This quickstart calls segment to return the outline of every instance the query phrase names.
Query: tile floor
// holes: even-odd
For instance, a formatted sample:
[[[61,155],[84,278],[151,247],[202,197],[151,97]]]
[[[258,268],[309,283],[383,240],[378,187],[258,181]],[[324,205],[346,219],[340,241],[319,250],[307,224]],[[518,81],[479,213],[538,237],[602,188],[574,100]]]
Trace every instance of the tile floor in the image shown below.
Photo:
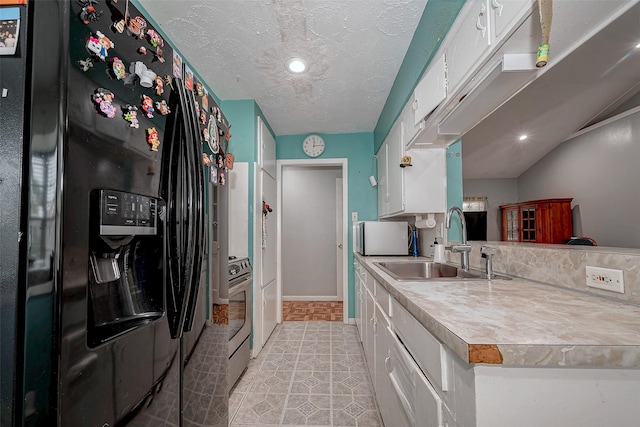
[[[232,392],[229,404],[230,426],[256,427],[279,426],[336,426],[383,427],[375,400],[372,386],[355,326],[336,322],[284,322],[276,328],[262,351],[256,359],[252,359],[247,370]]]

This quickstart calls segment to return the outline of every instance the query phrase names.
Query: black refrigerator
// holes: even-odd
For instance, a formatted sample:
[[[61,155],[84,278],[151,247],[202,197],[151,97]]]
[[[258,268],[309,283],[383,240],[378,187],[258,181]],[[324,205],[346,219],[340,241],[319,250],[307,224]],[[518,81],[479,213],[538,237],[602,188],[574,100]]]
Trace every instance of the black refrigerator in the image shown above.
[[[0,197],[2,201],[0,260],[1,342],[0,426],[226,426],[228,401],[226,378],[227,336],[225,325],[204,325],[207,311],[207,268],[219,268],[208,260],[205,188],[224,176],[212,178],[202,140],[212,128],[223,137],[230,127],[211,97],[196,87],[197,81],[160,31],[128,0],[77,0],[73,1],[25,0],[0,8],[0,82]]]

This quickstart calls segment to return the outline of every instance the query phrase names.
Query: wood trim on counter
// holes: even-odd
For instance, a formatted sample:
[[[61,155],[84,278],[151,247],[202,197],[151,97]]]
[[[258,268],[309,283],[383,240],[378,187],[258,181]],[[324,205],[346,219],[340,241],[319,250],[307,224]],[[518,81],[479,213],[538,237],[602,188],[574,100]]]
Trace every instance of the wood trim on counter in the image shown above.
[[[499,364],[503,364],[503,358],[501,353],[497,345],[469,344],[469,363],[473,364],[474,363]]]

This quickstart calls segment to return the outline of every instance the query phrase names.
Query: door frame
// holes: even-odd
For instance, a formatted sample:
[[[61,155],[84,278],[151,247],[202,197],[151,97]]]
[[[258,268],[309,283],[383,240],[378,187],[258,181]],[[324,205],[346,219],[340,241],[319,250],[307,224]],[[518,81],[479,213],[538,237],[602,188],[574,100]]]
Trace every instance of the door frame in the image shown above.
[[[343,323],[349,323],[348,310],[349,305],[348,294],[348,221],[348,158],[333,158],[331,159],[305,159],[277,160],[277,207],[276,211],[277,225],[277,271],[276,275],[277,289],[277,297],[278,323],[282,323],[282,255],[281,251],[282,243],[282,215],[283,169],[288,166],[306,167],[332,166],[341,168],[342,176],[342,240],[343,244],[342,255],[343,311]]]

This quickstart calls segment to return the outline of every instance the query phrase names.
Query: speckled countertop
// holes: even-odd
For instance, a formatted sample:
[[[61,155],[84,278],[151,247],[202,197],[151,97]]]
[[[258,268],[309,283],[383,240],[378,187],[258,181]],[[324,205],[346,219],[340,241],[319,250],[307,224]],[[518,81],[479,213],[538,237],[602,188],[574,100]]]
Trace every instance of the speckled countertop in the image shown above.
[[[429,331],[465,361],[471,363],[487,363],[517,366],[579,366],[640,368],[640,307],[557,287],[534,283],[523,279],[482,281],[448,281],[408,282],[397,281],[373,264],[378,261],[399,260],[398,257],[366,257],[355,255],[380,284]]]

